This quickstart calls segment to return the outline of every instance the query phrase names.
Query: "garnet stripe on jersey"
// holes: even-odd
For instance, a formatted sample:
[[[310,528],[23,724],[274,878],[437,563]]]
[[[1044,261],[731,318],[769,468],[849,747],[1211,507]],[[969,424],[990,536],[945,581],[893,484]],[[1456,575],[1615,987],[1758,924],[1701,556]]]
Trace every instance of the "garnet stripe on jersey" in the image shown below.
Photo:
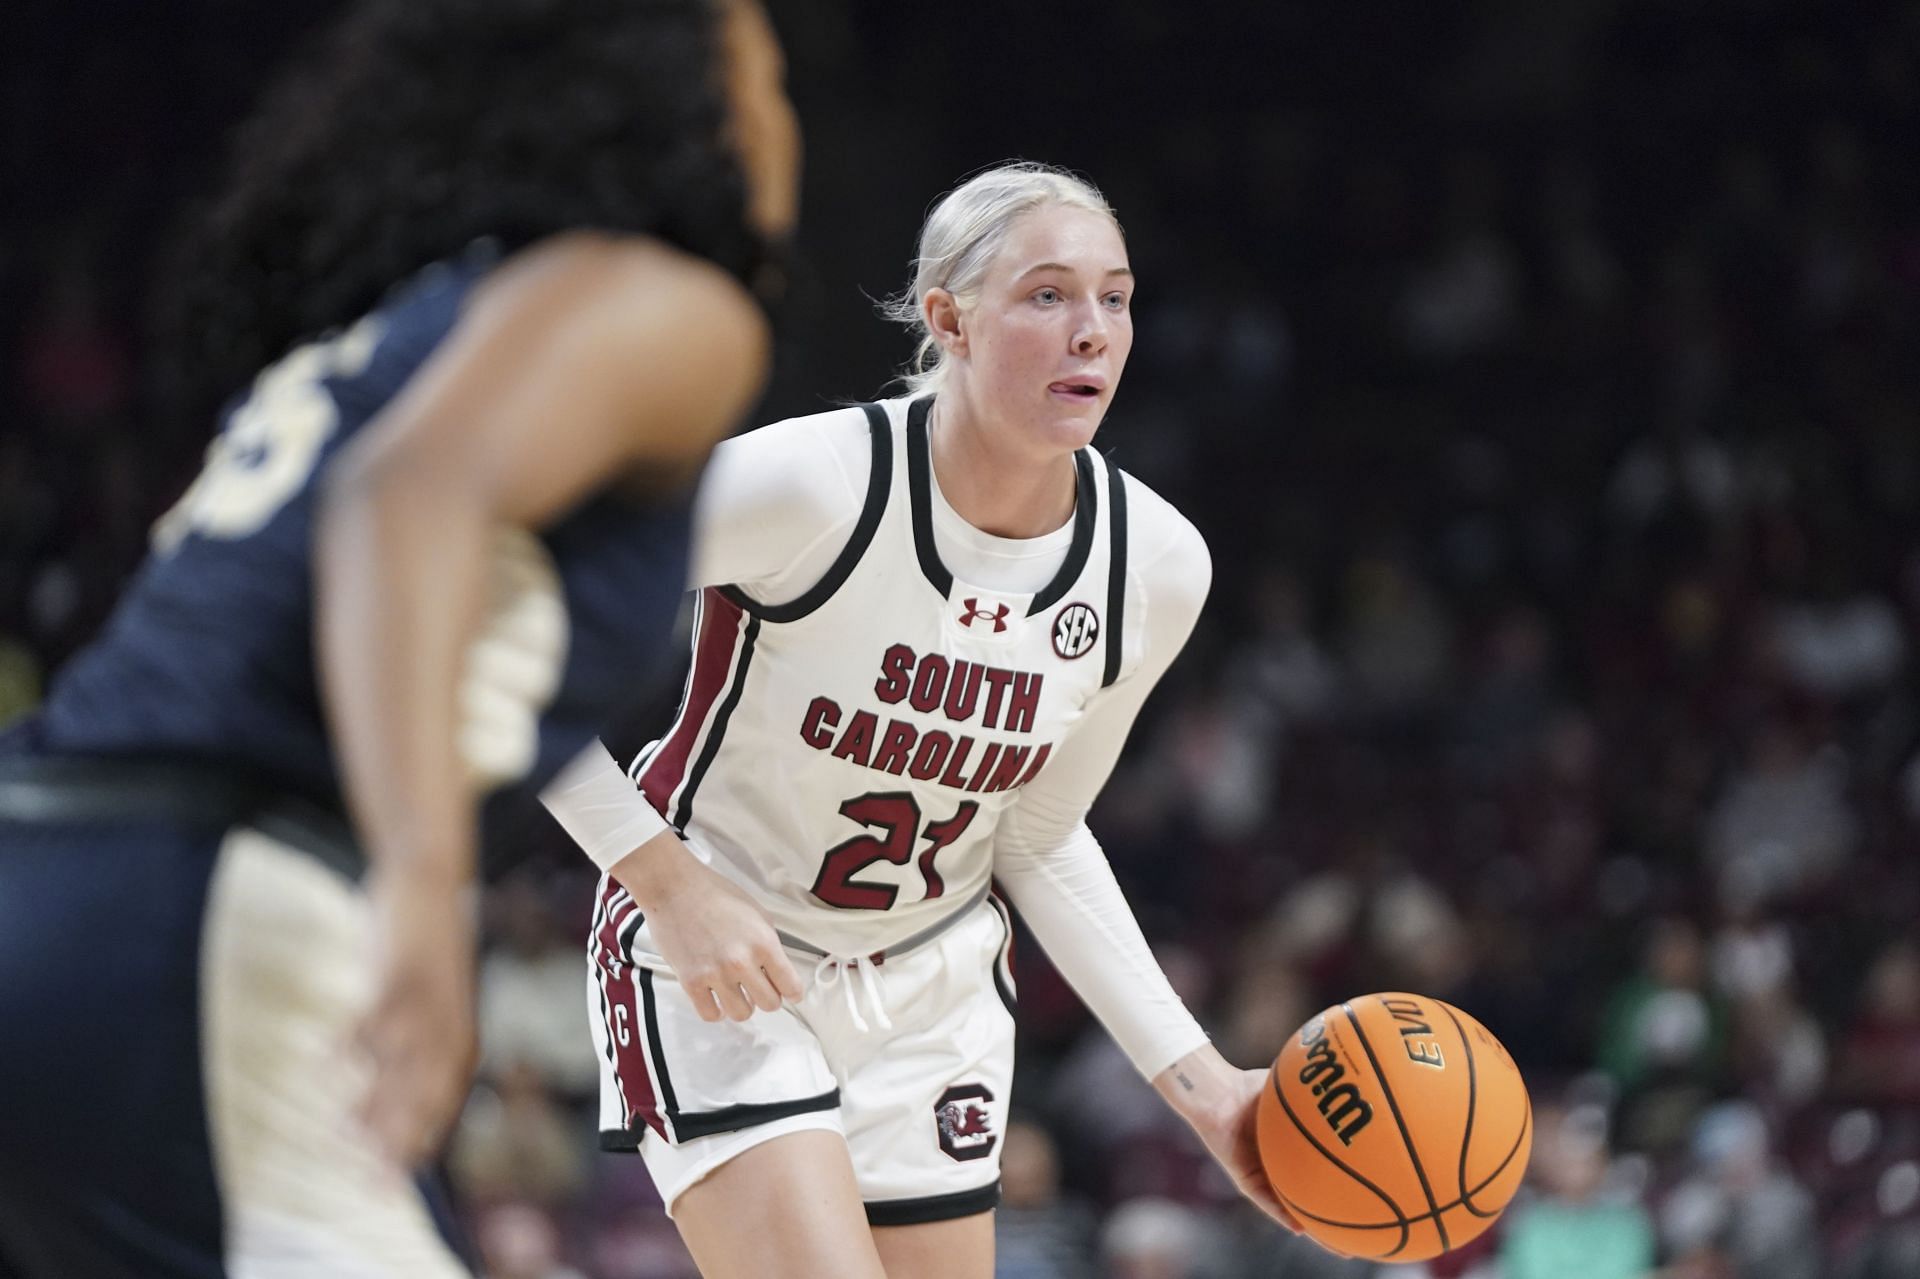
[[[733,678],[727,693],[719,708],[689,777],[682,790],[673,825],[678,831],[684,831],[691,819],[694,798],[723,741],[729,721],[743,694],[761,624],[760,618],[748,616],[747,624],[738,649]]]
[[[608,1027],[611,1049],[616,1058],[614,1070],[625,1114],[624,1123],[627,1130],[633,1133],[636,1120],[641,1121],[664,1138],[668,1136],[645,1058],[644,1032],[641,1018],[635,1016],[628,1024],[627,1043],[619,1043],[617,1023],[610,1017]],[[634,979],[635,971],[646,977],[648,970],[637,970],[631,965],[623,963],[614,968],[600,970],[602,992],[609,1013],[618,1008],[637,1010],[641,1004]]]
[[[667,1134],[646,1059],[641,1002],[634,978],[634,969],[623,943],[639,921],[639,911],[625,891],[609,878],[605,883],[597,912],[597,926],[593,935],[593,960],[597,977],[608,1056],[623,1109],[622,1126],[630,1133],[637,1118],[665,1138]],[[626,1042],[622,1044],[618,1009],[629,1011]]]
[[[602,892],[596,901],[590,932],[590,961],[593,965],[601,1022],[605,1034],[604,1055],[614,1075],[616,1085],[622,1100],[622,1123],[627,1120],[624,1082],[615,1050],[616,1040],[614,1019],[605,985],[602,952],[597,941],[608,904],[607,886],[603,886]]]
[[[743,610],[717,590],[709,588],[701,592],[692,666],[684,699],[674,725],[639,776],[641,790],[662,817],[668,816],[675,791],[679,789],[713,706],[721,697],[740,637]],[[673,825],[684,830],[684,816]]]

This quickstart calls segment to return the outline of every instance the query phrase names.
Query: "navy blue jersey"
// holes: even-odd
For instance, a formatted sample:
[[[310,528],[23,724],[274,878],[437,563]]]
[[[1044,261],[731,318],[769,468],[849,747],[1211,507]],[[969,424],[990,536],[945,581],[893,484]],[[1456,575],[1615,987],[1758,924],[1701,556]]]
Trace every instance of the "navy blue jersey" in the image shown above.
[[[339,449],[395,396],[447,335],[491,260],[477,256],[426,270],[353,328],[298,349],[260,375],[249,394],[229,407],[200,478],[155,530],[152,552],[101,636],[63,669],[30,733],[40,749],[62,754],[188,757],[231,767],[295,793],[337,806],[338,782],[320,705],[313,640],[312,526],[318,490]],[[476,776],[493,792],[488,825],[499,825],[606,722],[635,701],[664,658],[684,585],[689,524],[686,500],[647,510],[622,496],[603,493],[532,538],[502,530],[493,561],[494,607],[484,639],[464,676],[462,745]]]

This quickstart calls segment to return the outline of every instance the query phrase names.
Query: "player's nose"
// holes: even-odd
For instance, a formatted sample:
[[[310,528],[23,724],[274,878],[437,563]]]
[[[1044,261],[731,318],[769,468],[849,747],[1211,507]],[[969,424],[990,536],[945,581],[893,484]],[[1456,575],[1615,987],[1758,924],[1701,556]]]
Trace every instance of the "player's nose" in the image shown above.
[[[1075,354],[1083,357],[1098,354],[1106,349],[1109,335],[1105,318],[1096,308],[1083,319],[1073,335],[1071,345]]]

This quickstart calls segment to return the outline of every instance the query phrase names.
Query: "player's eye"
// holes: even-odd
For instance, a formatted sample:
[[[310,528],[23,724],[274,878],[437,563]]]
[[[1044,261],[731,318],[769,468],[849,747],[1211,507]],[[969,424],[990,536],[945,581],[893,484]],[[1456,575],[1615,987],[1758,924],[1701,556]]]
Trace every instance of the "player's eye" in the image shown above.
[[[1053,305],[1061,300],[1061,293],[1056,289],[1048,287],[1037,290],[1034,296],[1035,300],[1045,305]]]
[[[1129,298],[1124,292],[1114,292],[1105,296],[1103,302],[1110,310],[1119,311],[1127,309]]]

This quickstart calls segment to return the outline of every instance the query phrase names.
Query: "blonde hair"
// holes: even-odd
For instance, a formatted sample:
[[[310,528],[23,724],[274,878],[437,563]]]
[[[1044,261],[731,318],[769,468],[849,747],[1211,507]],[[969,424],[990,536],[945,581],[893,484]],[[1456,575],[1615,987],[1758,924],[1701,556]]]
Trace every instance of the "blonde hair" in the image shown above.
[[[986,272],[1015,221],[1025,213],[1048,205],[1062,205],[1105,215],[1120,232],[1118,219],[1100,191],[1089,181],[1066,170],[1037,162],[1012,161],[978,172],[934,203],[920,232],[910,287],[880,304],[883,316],[907,327],[919,340],[913,356],[897,380],[913,395],[938,391],[945,375],[944,352],[926,326],[921,303],[935,287],[949,291],[964,310],[977,300]]]

